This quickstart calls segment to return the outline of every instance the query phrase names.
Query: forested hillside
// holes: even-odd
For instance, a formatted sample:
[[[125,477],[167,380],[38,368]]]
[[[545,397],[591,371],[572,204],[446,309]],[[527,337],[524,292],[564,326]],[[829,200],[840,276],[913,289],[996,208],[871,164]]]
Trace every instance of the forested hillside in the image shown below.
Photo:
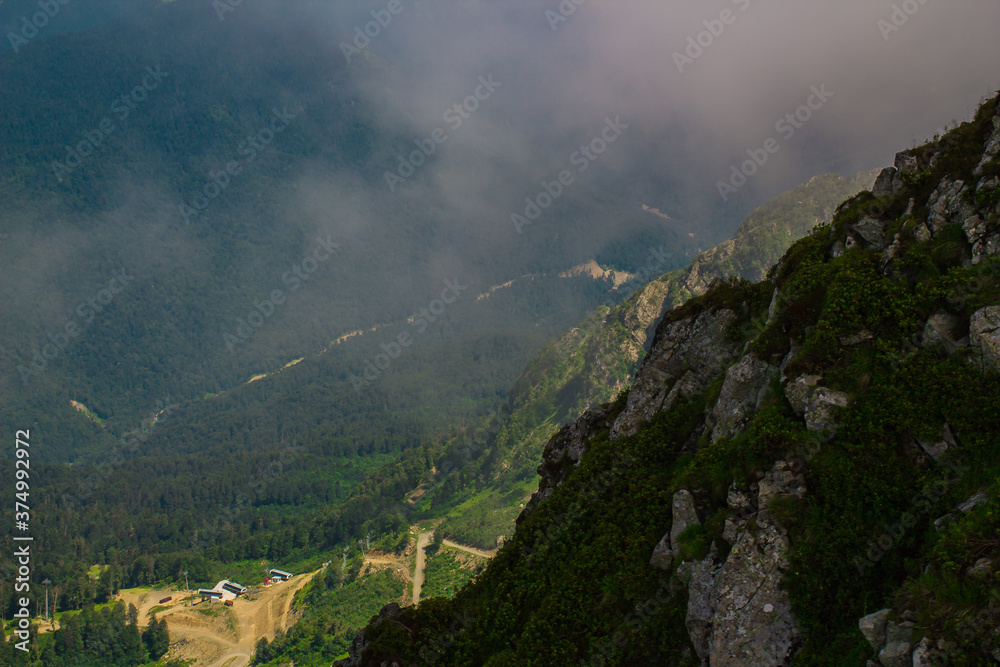
[[[1000,97],[984,103],[974,118],[933,143],[900,153],[871,189],[843,202],[832,220],[792,246],[763,281],[725,280],[664,316],[633,384],[614,401],[592,409],[546,444],[542,484],[514,534],[484,572],[451,600],[430,600],[415,608],[386,608],[355,642],[345,665],[374,665],[387,661],[464,665],[552,664],[805,665],[988,664],[997,651],[994,627],[997,565],[998,447],[1000,266],[999,262]]]

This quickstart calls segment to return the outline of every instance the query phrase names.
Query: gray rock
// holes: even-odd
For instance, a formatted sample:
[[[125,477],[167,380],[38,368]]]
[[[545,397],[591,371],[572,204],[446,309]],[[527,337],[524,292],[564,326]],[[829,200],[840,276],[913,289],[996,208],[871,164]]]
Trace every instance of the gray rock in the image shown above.
[[[949,449],[955,447],[957,444],[949,425],[946,422],[942,428],[940,438],[935,442],[931,442],[918,440],[918,443],[925,453],[932,457],[936,461],[940,461],[941,456]]]
[[[931,231],[935,234],[941,230],[944,226],[964,220],[975,214],[975,208],[965,200],[966,184],[961,180],[950,181],[944,178],[930,197],[927,206],[929,213],[927,223]]]
[[[715,556],[711,555],[704,560],[683,563],[678,570],[679,577],[683,568],[683,580],[688,582],[688,607],[685,625],[698,657],[704,661],[709,659],[711,649],[712,623],[714,616],[714,609],[712,605],[712,591],[718,568],[714,560]]]
[[[936,660],[931,647],[931,643],[929,639],[924,636],[920,641],[912,656],[912,667],[933,667],[939,664]]]
[[[710,312],[704,311],[690,317],[675,321],[664,318],[658,327],[649,353],[640,364],[625,407],[612,426],[611,436],[613,440],[636,433],[642,421],[650,419],[663,410],[669,410],[681,397],[690,397],[701,391],[736,359],[743,343],[727,340],[726,332],[736,319],[736,314],[726,308]]]
[[[971,566],[967,570],[968,576],[979,579],[984,578],[992,572],[994,563],[991,559],[983,557],[979,559]]]
[[[881,650],[885,643],[886,637],[886,630],[890,609],[885,608],[863,617],[859,621],[859,628],[874,651],[877,653]]]
[[[724,437],[732,435],[743,429],[755,411],[759,409],[769,389],[770,382],[778,375],[778,368],[751,355],[746,355],[740,361],[729,368],[719,396],[710,414],[710,427],[714,425],[711,438],[713,443]]]
[[[860,218],[858,222],[850,226],[851,231],[862,240],[868,246],[881,249],[885,247],[885,228],[886,222],[877,218],[865,215]]]
[[[766,320],[765,326],[773,322],[777,315],[780,301],[779,298],[779,292],[777,288],[775,288],[772,295],[772,299],[769,305],[767,321]]]
[[[963,330],[963,323],[962,319],[943,310],[939,310],[927,319],[923,332],[923,345],[941,344],[949,354],[969,346],[969,339],[967,332]]]
[[[874,333],[866,329],[862,329],[861,331],[848,337],[840,338],[839,341],[842,345],[850,347],[871,340],[875,337]]]
[[[887,270],[891,263],[901,255],[903,251],[903,247],[900,234],[896,233],[891,244],[886,247],[883,252],[880,261],[880,270],[887,275],[891,275],[892,271]]]
[[[794,473],[791,465],[784,461],[777,461],[758,483],[758,495],[757,504],[759,508],[767,508],[770,501],[774,498],[780,496],[794,496],[798,498],[804,498],[806,491],[806,484],[804,475]]]
[[[895,154],[894,167],[896,171],[893,176],[894,182],[894,189],[897,182],[902,188],[902,181],[900,177],[905,174],[914,173],[920,171],[921,165],[915,150],[906,150]]]
[[[972,261],[975,265],[988,257],[1000,254],[1000,229],[996,224],[990,225],[988,221],[976,214],[965,219],[962,226],[967,238],[972,245]],[[995,181],[998,179],[990,179]]]
[[[914,647],[911,642],[912,632],[912,623],[904,622],[898,624],[890,620],[887,624],[886,631],[886,640],[885,644],[879,653],[879,660],[884,667],[911,667],[912,663],[911,655]]]
[[[743,667],[747,665],[770,667],[788,664],[801,640],[801,632],[794,619],[789,596],[780,586],[783,574],[788,568],[787,553],[789,546],[786,534],[769,516],[766,511],[759,511],[756,516],[757,531],[743,531],[717,575],[712,589],[711,602],[714,613],[711,635],[710,666],[715,667]]]
[[[895,167],[887,167],[880,172],[871,190],[872,194],[877,198],[887,197],[893,195],[896,191],[893,186],[893,181],[897,171]]]
[[[822,376],[814,375],[802,375],[787,384],[784,389],[786,398],[794,411],[800,417],[804,416],[814,389],[817,384],[822,378]]]
[[[670,533],[670,542],[673,553],[677,555],[680,551],[680,535],[689,528],[700,523],[695,506],[693,495],[686,488],[674,493],[672,505],[672,523]]]
[[[756,509],[754,499],[750,493],[738,489],[735,484],[730,485],[727,495],[727,502],[728,506],[740,513],[750,512]]]
[[[674,560],[674,555],[670,547],[670,534],[668,531],[661,539],[654,549],[649,564],[654,567],[664,570],[669,570]]]
[[[839,426],[836,420],[838,410],[844,408],[850,403],[850,396],[846,393],[823,387],[819,387],[814,391],[804,412],[804,417],[808,431],[815,433],[829,433],[835,431]]]
[[[1000,371],[1000,306],[991,306],[976,311],[971,318],[970,327],[970,345],[973,355],[974,362],[984,373],[989,371],[996,372]]]
[[[914,227],[914,235],[917,241],[921,243],[925,243],[931,239],[932,237],[931,231],[925,223],[921,222]]]
[[[989,501],[989,497],[982,493],[977,493],[959,505],[955,508],[963,513],[967,513],[973,510],[977,507],[986,503]]]
[[[792,614],[790,598],[780,586],[788,566],[788,535],[762,505],[775,494],[804,494],[804,479],[793,472],[792,464],[778,461],[759,484],[756,504],[752,495],[731,486],[726,500],[740,518],[727,518],[724,536],[733,546],[725,562],[718,566],[713,555],[703,561],[682,563],[676,573],[689,587],[689,605],[686,625],[693,645],[703,664],[715,667],[742,667],[746,665],[773,667],[788,665],[801,642],[801,633]],[[747,529],[751,517],[754,522],[754,530]]]
[[[984,168],[986,164],[1000,156],[1000,115],[993,118],[994,131],[989,139],[986,143],[983,156],[979,164],[974,171],[974,175],[979,176],[983,173]]]
[[[950,513],[942,516],[935,519],[934,524],[935,530],[939,532],[945,529],[956,520],[954,514]]]
[[[731,545],[735,545],[739,538],[739,530],[746,522],[738,522],[730,517],[725,520],[722,536],[722,538]]]

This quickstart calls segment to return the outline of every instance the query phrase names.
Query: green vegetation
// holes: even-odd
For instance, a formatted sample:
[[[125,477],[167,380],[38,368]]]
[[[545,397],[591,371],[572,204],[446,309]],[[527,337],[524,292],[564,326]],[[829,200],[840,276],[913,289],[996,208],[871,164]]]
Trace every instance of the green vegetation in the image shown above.
[[[1000,376],[975,369],[965,357],[918,336],[928,316],[942,309],[964,323],[981,306],[1000,304],[1000,260],[993,258],[969,267],[970,250],[959,230],[946,229],[924,244],[905,232],[905,219],[889,223],[888,234],[902,228],[894,270],[883,271],[882,254],[859,246],[838,254],[832,250],[873,199],[863,194],[842,205],[834,219],[794,245],[772,272],[773,285],[733,280],[720,282],[668,318],[722,306],[736,310],[745,321],[735,330],[756,354],[777,364],[794,346],[785,374],[814,373],[824,386],[848,392],[852,401],[838,414],[839,429],[820,442],[807,431],[777,383],[743,431],[710,444],[702,428],[706,407],[718,397],[721,379],[642,426],[637,434],[611,443],[606,432],[591,437],[585,456],[553,494],[526,518],[488,567],[450,600],[406,610],[394,622],[370,625],[365,665],[383,660],[416,661],[433,653],[442,665],[648,664],[696,665],[685,628],[686,587],[648,565],[651,552],[671,523],[671,494],[682,487],[692,490],[705,519],[681,535],[681,558],[701,558],[714,546],[724,556],[729,545],[721,538],[730,483],[745,489],[777,460],[794,460],[805,469],[807,496],[776,499],[771,508],[789,532],[791,565],[784,582],[806,639],[793,664],[861,667],[874,656],[858,628],[859,617],[885,606],[916,615],[918,635],[945,642],[950,665],[985,665],[996,647],[989,631],[998,621],[1000,502]],[[944,151],[930,174],[913,179],[885,206],[894,211],[944,176],[968,176],[996,108],[996,99],[938,145]],[[946,423],[958,441],[939,462],[923,453],[916,441],[937,442]],[[457,613],[475,619],[443,645],[441,631]],[[766,316],[772,286],[782,295],[767,327],[748,326]],[[954,511],[955,505],[978,492],[988,501],[967,513]],[[952,523],[938,531],[934,520],[951,513]],[[613,417],[624,405],[621,399],[611,408]]]
[[[146,628],[140,631],[134,606],[126,610],[124,603],[119,602],[99,610],[89,607],[76,614],[63,616],[60,621],[60,628],[54,632],[39,634],[32,627],[31,650],[27,655],[27,661],[21,660],[25,655],[13,647],[13,640],[0,641],[0,663],[5,665],[24,664],[34,667],[65,667],[96,664],[109,667],[132,667],[158,661],[169,649],[169,634],[166,621],[152,617]],[[170,667],[180,667],[181,663]]]
[[[428,556],[423,587],[421,594],[421,600],[437,597],[452,597],[478,571],[484,567],[488,560],[451,548],[444,548]]]
[[[339,569],[331,565],[327,572],[316,577],[297,597],[296,606],[308,608],[309,614],[300,621],[286,634],[276,637],[271,643],[263,639],[257,646],[254,664],[275,667],[293,662],[303,667],[329,666],[330,662],[344,654],[356,634],[383,605],[392,601],[400,601],[404,594],[405,585],[398,577],[384,570],[362,577],[351,575],[341,583]]]

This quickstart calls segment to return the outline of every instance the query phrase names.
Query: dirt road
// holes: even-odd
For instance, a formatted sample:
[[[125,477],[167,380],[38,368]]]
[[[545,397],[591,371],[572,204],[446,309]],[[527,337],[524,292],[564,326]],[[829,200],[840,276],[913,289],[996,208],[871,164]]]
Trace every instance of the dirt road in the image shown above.
[[[496,555],[497,551],[496,549],[489,551],[484,551],[471,547],[465,546],[447,539],[443,539],[442,543],[444,546],[457,549],[478,556],[486,558],[492,558]]]
[[[433,537],[433,531],[418,534],[416,546],[416,560],[414,572],[412,579],[413,585],[413,604],[415,605],[419,603],[422,585],[424,580],[424,571],[426,566],[426,562],[424,550],[428,545]]]

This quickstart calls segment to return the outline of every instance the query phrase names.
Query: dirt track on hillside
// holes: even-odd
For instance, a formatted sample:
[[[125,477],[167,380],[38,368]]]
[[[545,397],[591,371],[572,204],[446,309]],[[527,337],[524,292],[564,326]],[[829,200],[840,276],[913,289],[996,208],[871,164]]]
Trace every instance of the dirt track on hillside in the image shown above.
[[[230,609],[217,602],[195,602],[193,607],[183,600],[191,595],[182,591],[160,590],[122,591],[121,598],[127,604],[135,604],[139,611],[139,624],[145,625],[154,606],[166,607],[158,611],[158,617],[167,619],[171,640],[169,657],[194,660],[194,667],[247,667],[259,638],[273,639],[278,630],[286,630],[292,626],[296,619],[292,611],[293,596],[316,575],[319,571],[294,577],[287,582],[262,589],[257,600],[238,599]],[[158,600],[170,596],[175,599],[164,605],[159,605]],[[202,613],[210,610],[214,615]]]

